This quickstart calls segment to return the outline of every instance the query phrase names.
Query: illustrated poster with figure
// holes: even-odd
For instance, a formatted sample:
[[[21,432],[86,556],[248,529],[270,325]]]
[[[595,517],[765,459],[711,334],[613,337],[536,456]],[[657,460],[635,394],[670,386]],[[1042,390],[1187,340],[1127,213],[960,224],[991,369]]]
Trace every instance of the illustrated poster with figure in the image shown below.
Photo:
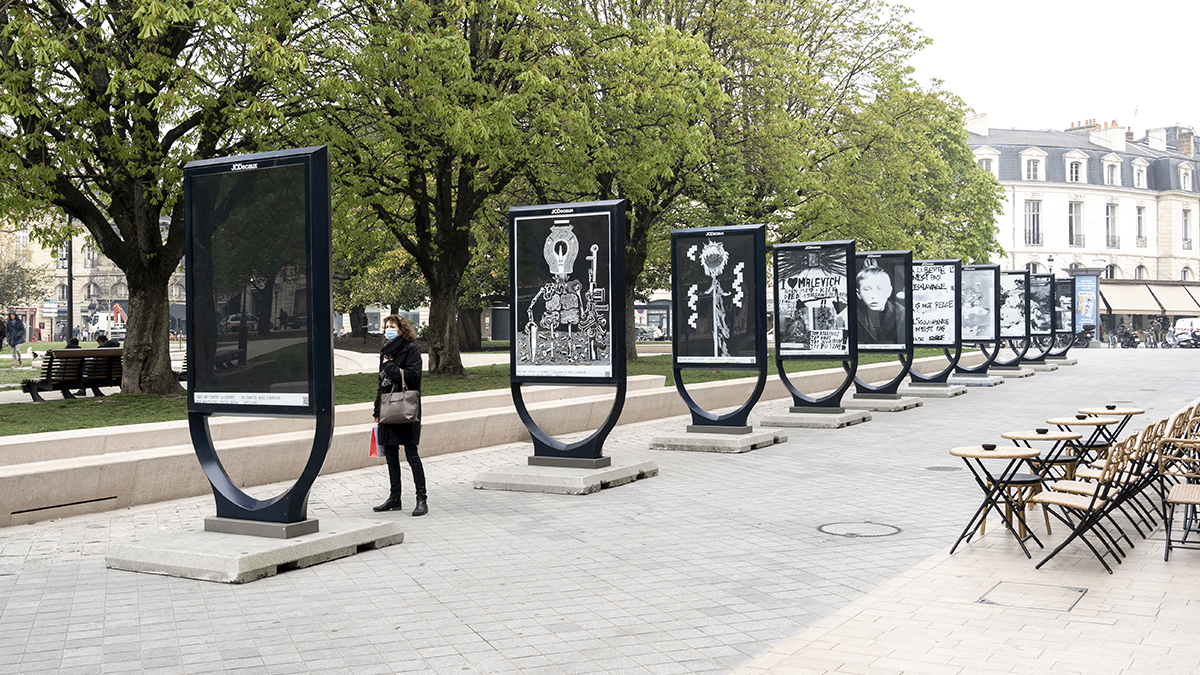
[[[1028,295],[1027,290],[1028,272],[1002,272],[1000,289],[1001,297],[1001,339],[1024,339],[1029,336],[1028,315]]]
[[[856,312],[858,349],[866,351],[898,351],[908,349],[911,343],[911,251],[897,252],[858,253],[856,257],[856,275],[857,294]]]
[[[958,344],[959,261],[920,261],[913,264],[912,273],[913,305],[912,324],[914,344],[935,347],[954,347]]]
[[[851,319],[849,299],[853,284],[849,272],[849,262],[854,256],[853,241],[787,245],[778,245],[774,248],[775,322],[777,353],[780,357],[816,356],[846,358],[851,354]]]
[[[1029,323],[1031,336],[1048,336],[1052,334],[1054,305],[1053,304],[1053,276],[1048,274],[1030,274],[1029,279],[1029,288],[1030,318]]]
[[[613,360],[611,278],[612,212],[603,210],[589,210],[584,203],[581,208],[561,209],[564,213],[512,217],[512,264],[515,293],[514,376],[519,377],[580,378],[613,378]]]
[[[1054,286],[1054,332],[1072,334],[1076,332],[1074,326],[1075,309],[1074,305],[1075,293],[1075,281],[1072,277],[1067,279],[1055,279]]]
[[[997,340],[997,287],[999,271],[997,266],[971,266],[963,268],[961,302],[962,342],[993,342]]]
[[[1075,286],[1075,324],[1079,330],[1084,330],[1087,326],[1091,326],[1093,330],[1099,325],[1098,316],[1098,277],[1094,275],[1074,276]]]
[[[758,363],[757,334],[757,315],[766,309],[760,306],[758,282],[760,275],[765,276],[765,261],[756,255],[756,238],[765,238],[765,230],[760,227],[735,227],[716,229],[676,230],[672,232],[673,295],[675,328],[674,361],[677,366],[704,365],[752,365]]]

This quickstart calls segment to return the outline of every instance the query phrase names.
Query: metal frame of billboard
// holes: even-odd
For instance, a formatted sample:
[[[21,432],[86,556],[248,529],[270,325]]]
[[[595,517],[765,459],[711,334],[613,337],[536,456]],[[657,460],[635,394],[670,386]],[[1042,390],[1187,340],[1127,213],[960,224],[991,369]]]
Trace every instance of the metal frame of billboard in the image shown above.
[[[840,401],[852,384],[856,375],[858,360],[857,335],[857,317],[851,310],[856,306],[857,298],[856,276],[853,272],[856,256],[854,240],[842,240],[826,242],[809,242],[789,244],[776,244],[773,248],[773,263],[775,288],[773,293],[776,365],[780,379],[793,398],[792,412],[809,412],[827,409],[831,412],[843,412]],[[781,323],[780,304],[781,300],[779,263],[781,255],[788,255],[795,251],[826,251],[840,248],[844,254],[846,263],[846,321],[848,338],[846,354],[783,354],[784,327]],[[842,383],[825,397],[816,398],[802,392],[791,382],[785,369],[785,362],[791,360],[840,360],[846,375]]]
[[[1030,272],[1026,270],[1002,270],[1001,275],[1001,282],[1005,276],[1020,276],[1024,278],[1024,336],[1006,335],[1002,332],[998,336],[1001,344],[1006,340],[1016,356],[1007,360],[1001,360],[998,355],[993,362],[993,367],[1011,369],[1017,369],[1028,350],[1030,345],[1029,322],[1030,308],[1028,279]],[[998,314],[1002,314],[1002,308],[998,306]],[[1001,298],[1003,298],[1003,289],[1001,283]]]
[[[1055,331],[1056,335],[1055,346],[1046,357],[1053,359],[1063,359],[1074,344],[1076,334],[1079,330],[1075,324],[1076,314],[1076,281],[1075,277],[1060,278],[1056,277],[1054,283],[1055,313],[1058,311],[1057,303],[1059,283],[1069,285],[1069,292],[1067,296],[1070,300],[1070,325],[1063,331],[1059,331],[1056,326]]]
[[[1022,358],[1022,363],[1044,363],[1046,356],[1050,354],[1055,342],[1054,315],[1055,283],[1053,274],[1045,273],[1031,273],[1029,277],[1028,298],[1030,320],[1028,346],[1026,353]],[[1032,322],[1034,311],[1034,298],[1032,290],[1034,279],[1047,279],[1049,288],[1048,309],[1048,318],[1050,330],[1046,332],[1034,332]]]
[[[1000,266],[996,264],[983,264],[979,265],[967,265],[962,267],[962,273],[981,271],[991,271],[993,275],[992,293],[993,291],[992,305],[993,309],[992,316],[994,340],[975,342],[986,358],[984,363],[974,366],[956,365],[955,372],[960,374],[981,375],[986,375],[988,370],[994,363],[1003,342],[1000,337],[1001,324],[1000,319]],[[965,308],[960,307],[960,316]],[[987,345],[991,345],[990,351]]]
[[[531,435],[535,454],[528,459],[531,465],[600,468],[611,464],[611,459],[603,456],[603,443],[616,424],[624,405],[626,390],[625,242],[627,201],[623,200],[523,206],[509,208],[510,295],[512,306],[510,314],[510,378],[513,401],[519,417]],[[554,363],[542,368],[542,373],[521,373],[518,365],[520,336],[517,322],[523,306],[529,314],[541,295],[544,304],[553,297],[557,307],[574,305],[578,316],[555,324],[550,332],[555,335],[559,326],[568,324],[568,354],[574,349],[572,323],[578,323],[584,332],[596,329],[601,305],[607,314],[609,341],[609,366],[607,374],[593,366],[565,365],[557,375]],[[609,416],[596,432],[584,439],[570,443],[559,441],[542,430],[530,415],[522,393],[523,384],[564,384],[616,387],[616,396]],[[572,220],[581,226],[598,216],[603,216],[607,225],[607,284],[598,284],[600,272],[600,244],[593,242],[590,255],[583,258],[591,262],[586,293],[581,280],[573,278],[575,257],[581,253]],[[523,279],[519,278],[525,260],[519,256],[519,244],[528,243],[526,227],[537,227],[544,260],[530,264],[552,266],[544,283],[526,284],[530,287],[542,286],[526,305],[521,294]],[[536,358],[540,322],[531,321],[535,334],[527,340],[529,357]],[[550,345],[552,358],[557,359],[552,334]]]
[[[766,315],[766,226],[761,224],[739,226],[681,229],[671,231],[671,254],[673,321],[672,334],[673,356],[673,376],[677,390],[691,413],[693,425],[699,427],[745,427],[749,414],[765,389],[767,372]],[[754,355],[752,361],[730,356],[723,359],[715,354],[712,360],[686,362],[681,360],[680,342],[685,334],[684,327],[689,320],[689,310],[696,311],[699,297],[681,293],[681,286],[685,283],[681,270],[680,249],[692,241],[706,242],[705,248],[711,248],[716,256],[718,248],[725,258],[718,266],[711,267],[705,263],[703,248],[698,253],[702,259],[698,261],[713,280],[714,304],[723,291],[717,278],[726,265],[728,254],[720,243],[727,238],[743,237],[752,236],[750,261],[737,261],[747,265],[755,286],[751,297],[754,335]],[[704,410],[688,393],[681,372],[689,369],[757,370],[758,378],[754,389],[746,402],[734,411],[721,415]],[[714,335],[714,350],[719,342],[719,336]]]
[[[329,155],[326,147],[319,146],[189,162],[184,168],[185,255],[188,345],[188,415],[191,438],[200,463],[213,488],[218,518],[280,524],[311,523],[311,532],[316,530],[316,521],[307,521],[307,501],[309,492],[323,464],[331,442],[334,429],[332,307],[332,240]],[[192,182],[194,178],[232,171],[259,171],[291,165],[304,166],[305,215],[308,310],[307,325],[309,396],[307,406],[289,406],[230,404],[195,401],[197,371],[206,360],[198,359],[195,351],[199,342],[191,333],[197,329],[195,296],[194,231]],[[246,494],[230,478],[217,456],[208,426],[209,417],[214,414],[316,417],[316,428],[312,449],[300,477],[287,491],[274,497],[260,500]],[[298,529],[287,536],[304,533]]]
[[[914,348],[912,326],[912,269],[913,259],[911,250],[898,251],[857,252],[855,270],[858,270],[857,259],[868,260],[874,258],[900,258],[907,268],[904,291],[905,323],[905,339],[903,348],[879,348],[861,344],[862,332],[858,332],[859,343],[857,348],[860,353],[867,352],[890,354],[898,354],[901,368],[897,376],[885,384],[876,386],[865,382],[855,374],[854,381],[857,398],[899,398],[898,388],[910,372],[913,360]],[[862,285],[856,282],[858,296],[862,294]],[[855,319],[857,323],[857,298],[855,304]],[[897,291],[893,287],[893,295]]]
[[[913,261],[913,277],[919,267],[953,266],[954,270],[954,330],[955,338],[953,342],[933,343],[919,343],[924,347],[942,347],[949,364],[939,373],[927,375],[914,371],[910,371],[910,380],[915,383],[946,384],[950,375],[954,373],[962,352],[962,309],[962,260],[935,260]],[[915,314],[911,318],[914,348],[916,347]],[[914,278],[913,285],[915,290],[916,281]]]

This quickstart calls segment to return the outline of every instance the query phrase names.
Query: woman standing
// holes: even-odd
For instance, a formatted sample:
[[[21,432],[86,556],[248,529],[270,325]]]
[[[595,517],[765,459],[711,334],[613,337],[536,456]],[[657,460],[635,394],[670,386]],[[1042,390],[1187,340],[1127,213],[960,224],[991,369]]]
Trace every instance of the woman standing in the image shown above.
[[[12,353],[13,367],[17,367],[23,365],[22,358],[20,351],[20,345],[24,343],[26,339],[26,331],[25,326],[16,313],[10,312],[6,326],[6,337],[9,344],[12,348]]]
[[[422,371],[422,361],[415,334],[405,318],[392,314],[383,320],[384,334],[387,341],[381,350],[378,390],[374,408],[374,421],[379,422],[381,396],[401,387],[403,374],[403,382],[409,389],[419,391]],[[386,501],[375,507],[374,512],[401,509],[401,495],[402,475],[399,460],[399,447],[403,445],[406,458],[413,475],[417,503],[412,515],[419,516],[428,513],[425,476],[418,452],[420,421],[412,423],[390,424],[378,424],[377,444],[382,447],[390,478],[390,494]]]

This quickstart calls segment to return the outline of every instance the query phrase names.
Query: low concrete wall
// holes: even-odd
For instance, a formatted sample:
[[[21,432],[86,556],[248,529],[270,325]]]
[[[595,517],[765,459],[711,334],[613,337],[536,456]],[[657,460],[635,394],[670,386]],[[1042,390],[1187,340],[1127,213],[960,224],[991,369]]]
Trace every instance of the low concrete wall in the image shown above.
[[[74,436],[73,443],[95,442],[103,435],[106,452],[0,466],[0,527],[203,494],[211,489],[188,442],[115,451],[129,427],[85,430],[84,438]],[[530,436],[515,413],[508,390],[460,396],[435,415],[426,406],[422,432],[421,455],[431,456],[527,440]],[[306,429],[214,440],[223,465],[236,485],[247,487],[289,480],[299,475],[312,447],[312,432]],[[532,416],[547,433],[557,435],[598,428],[610,414],[614,394],[583,396],[589,388],[547,387],[541,401],[528,405]],[[368,458],[371,404],[338,407],[339,422],[322,473],[336,473],[381,463],[382,459]],[[687,409],[674,387],[662,387],[662,376],[628,393],[619,423],[626,424],[686,414]],[[753,390],[756,377],[696,384],[687,388],[696,403],[712,411],[742,404]],[[807,393],[833,390],[845,377],[839,368],[791,375],[793,383]],[[870,383],[890,380],[898,371],[898,362],[860,366],[859,376]],[[762,401],[790,397],[777,377],[768,378]],[[913,367],[920,372],[935,372],[945,365],[944,358],[919,359]],[[134,428],[133,433],[139,438],[154,431]],[[973,365],[980,356],[970,356],[963,363]],[[497,405],[483,407],[489,401]]]

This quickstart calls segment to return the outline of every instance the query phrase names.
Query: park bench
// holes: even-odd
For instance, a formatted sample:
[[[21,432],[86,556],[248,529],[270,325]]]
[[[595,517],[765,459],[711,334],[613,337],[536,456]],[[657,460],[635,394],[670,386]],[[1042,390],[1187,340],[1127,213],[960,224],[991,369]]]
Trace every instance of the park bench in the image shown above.
[[[228,351],[216,353],[213,358],[214,367],[218,369],[229,369],[238,365],[241,360],[245,358],[246,349],[236,349]]]
[[[61,349],[49,350],[43,355],[40,377],[22,380],[21,391],[30,394],[35,402],[44,402],[40,392],[51,391],[60,391],[65,399],[75,399],[74,390],[91,389],[94,395],[103,396],[100,387],[121,385],[123,348],[94,348],[89,349]]]

